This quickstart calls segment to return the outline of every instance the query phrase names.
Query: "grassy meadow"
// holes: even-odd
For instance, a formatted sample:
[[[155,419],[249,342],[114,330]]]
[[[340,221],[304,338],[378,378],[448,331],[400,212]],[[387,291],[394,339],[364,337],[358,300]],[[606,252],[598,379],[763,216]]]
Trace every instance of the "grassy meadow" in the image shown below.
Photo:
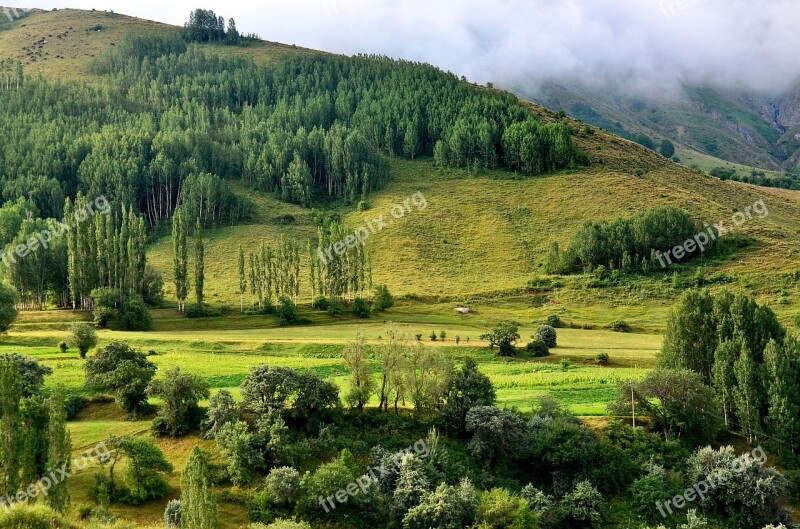
[[[121,340],[149,354],[160,374],[174,366],[205,378],[215,392],[225,388],[238,397],[240,385],[251,368],[263,364],[291,367],[333,381],[346,392],[348,373],[341,356],[343,348],[361,334],[371,346],[380,345],[392,325],[414,341],[419,334],[426,348],[438,348],[457,360],[471,355],[494,384],[500,406],[529,411],[541,396],[553,397],[592,425],[602,423],[620,384],[641,379],[655,366],[669,312],[683,289],[699,284],[745,292],[772,307],[784,324],[793,328],[800,315],[800,193],[718,180],[672,162],[640,146],[569,119],[577,145],[591,159],[591,166],[532,179],[500,171],[441,170],[430,159],[390,160],[390,179],[384,188],[370,195],[366,212],[346,204],[321,202],[316,206],[337,214],[354,230],[379,216],[390,217],[391,208],[417,193],[423,193],[428,207],[415,209],[367,241],[375,284],[385,284],[397,299],[396,307],[363,321],[347,314],[337,317],[310,310],[309,257],[302,256],[300,308],[309,325],[281,328],[276,316],[250,316],[241,314],[237,251],[255,252],[262,241],[275,245],[280,236],[316,241],[314,212],[246,188],[237,180],[227,182],[236,193],[250,197],[256,205],[255,217],[243,225],[216,227],[205,232],[205,300],[222,311],[219,317],[189,320],[175,310],[171,236],[154,237],[148,249],[148,261],[164,276],[165,307],[152,311],[153,329],[148,332],[98,331],[99,346]],[[740,229],[749,243],[732,254],[701,259],[647,276],[633,275],[611,284],[600,284],[591,276],[547,277],[541,267],[553,241],[565,248],[582,223],[626,217],[657,206],[674,206],[710,222],[724,221],[760,199],[769,207],[769,217],[750,221]],[[87,64],[131,32],[162,31],[170,26],[107,12],[68,10],[34,13],[0,26],[0,55],[25,61],[26,73],[57,79],[94,80]],[[56,344],[67,339],[72,321],[91,321],[91,314],[71,311],[23,312],[0,342],[0,352],[25,354],[53,369],[45,388],[63,385],[72,393],[84,393],[84,362],[73,349],[62,355]],[[130,420],[112,403],[94,402],[69,424],[76,455],[112,435],[149,435],[152,416]],[[556,315],[569,326],[558,330],[558,345],[547,358],[500,357],[478,338],[503,319],[519,321],[522,346],[550,315]],[[214,445],[193,435],[179,439],[157,439],[157,443],[177,470],[170,478],[172,496],[140,507],[113,506],[112,513],[139,524],[158,524],[168,500],[178,496],[179,474],[194,444]],[[246,48],[209,46],[221,54],[249,56],[265,65],[286,53],[319,53],[294,47],[265,42]],[[246,506],[231,495],[222,495],[221,518],[225,529],[247,525]],[[93,469],[85,469],[69,482],[73,504],[92,504]],[[530,106],[544,122],[556,119],[550,111]],[[703,162],[682,149],[679,154],[684,164]],[[625,321],[631,332],[613,332],[611,327]],[[594,361],[603,352],[611,362],[603,368]],[[446,331],[446,341],[431,341],[430,334]],[[42,38],[48,41],[32,54],[28,50]],[[458,315],[458,306],[470,307],[470,315]]]

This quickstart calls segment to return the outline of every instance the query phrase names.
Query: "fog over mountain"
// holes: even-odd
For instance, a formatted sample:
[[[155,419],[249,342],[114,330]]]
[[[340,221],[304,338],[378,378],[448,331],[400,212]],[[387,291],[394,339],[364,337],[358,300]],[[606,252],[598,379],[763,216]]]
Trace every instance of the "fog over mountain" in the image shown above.
[[[492,81],[508,88],[530,91],[539,81],[555,78],[562,80],[579,79],[585,83],[613,81],[634,89],[657,89],[691,82],[729,87],[737,86],[766,93],[779,93],[800,76],[800,32],[796,28],[800,12],[800,0],[370,0],[344,0],[329,2],[323,0],[198,2],[194,0],[164,2],[149,0],[102,2],[77,0],[68,2],[48,1],[36,7],[66,7],[110,9],[127,14],[179,24],[184,22],[193,8],[202,7],[236,19],[241,31],[258,33],[265,39],[349,54],[376,53],[433,63],[478,82]]]

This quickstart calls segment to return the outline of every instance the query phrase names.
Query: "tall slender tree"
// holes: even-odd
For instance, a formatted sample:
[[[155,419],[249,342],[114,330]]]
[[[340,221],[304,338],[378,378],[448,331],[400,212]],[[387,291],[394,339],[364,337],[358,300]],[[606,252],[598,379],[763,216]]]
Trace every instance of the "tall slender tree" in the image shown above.
[[[243,306],[244,295],[247,290],[247,280],[245,268],[245,256],[244,251],[242,246],[240,244],[238,255],[239,288],[240,298],[240,311],[244,313]]]
[[[7,355],[0,358],[0,497],[12,497],[16,495],[19,485],[21,465],[20,451],[21,445],[21,413],[20,409],[21,389],[21,379],[17,361],[12,357]]]
[[[65,400],[63,387],[58,386],[54,391],[49,400],[49,415],[48,438],[49,442],[47,462],[48,467],[52,469],[63,469],[68,472],[71,468],[71,459],[72,447],[70,434],[66,426],[66,417]],[[64,512],[69,502],[69,496],[66,479],[62,479],[52,485],[46,498],[46,502],[50,507],[59,512]]]
[[[773,340],[769,342],[764,352],[765,373],[768,381],[767,388],[768,410],[766,421],[771,433],[777,441],[776,446],[782,452],[788,447],[792,452],[797,445],[797,440],[800,430],[797,419],[800,414],[800,389],[797,382],[800,375],[800,359],[798,355],[800,348],[797,339],[793,337],[787,337],[783,345]]]
[[[216,499],[211,489],[210,475],[207,458],[199,447],[195,446],[190,455],[183,473],[181,485],[181,505],[182,509],[181,524],[182,529],[216,529],[218,525],[218,507]]]
[[[187,232],[185,221],[185,214],[182,208],[179,208],[173,217],[172,234],[174,261],[174,279],[179,311],[185,311],[185,301],[188,295],[188,261]]]
[[[200,219],[198,218],[196,222],[194,237],[195,239],[195,289],[196,301],[198,305],[202,306],[204,302],[204,294],[205,272],[204,259],[205,253],[202,226]]]

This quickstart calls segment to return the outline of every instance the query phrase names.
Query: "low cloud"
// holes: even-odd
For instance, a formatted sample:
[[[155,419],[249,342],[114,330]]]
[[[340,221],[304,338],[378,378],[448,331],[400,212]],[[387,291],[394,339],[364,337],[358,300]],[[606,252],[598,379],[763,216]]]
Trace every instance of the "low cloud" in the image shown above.
[[[707,83],[729,87],[739,86],[766,93],[779,93],[800,77],[800,32],[796,28],[800,7],[798,0],[379,0],[294,0],[290,2],[248,2],[232,0],[204,6],[236,20],[241,31],[258,33],[265,39],[348,54],[375,53],[428,62],[479,82],[493,82],[514,89],[530,91],[540,82],[555,79],[602,83],[612,82],[639,89],[658,89],[683,83]],[[114,1],[113,8],[119,12],[181,24],[197,2],[178,0],[165,7],[162,1],[147,0],[135,2]],[[70,3],[71,7],[104,7],[79,0]]]

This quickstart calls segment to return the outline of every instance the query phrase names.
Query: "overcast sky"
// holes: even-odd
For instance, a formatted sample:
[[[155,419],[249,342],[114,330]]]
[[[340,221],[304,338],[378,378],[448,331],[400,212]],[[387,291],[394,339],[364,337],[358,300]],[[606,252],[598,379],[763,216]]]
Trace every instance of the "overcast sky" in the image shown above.
[[[151,0],[119,1],[66,0],[40,3],[34,7],[66,7],[112,9],[118,12],[181,25],[193,8],[203,7],[227,18],[234,17],[241,32],[255,32],[265,39],[347,54],[376,53],[428,62],[480,82],[492,81],[509,88],[530,89],[541,79],[577,77],[586,80],[615,80],[629,86],[659,88],[677,82],[713,82],[725,85],[735,83],[766,92],[778,92],[800,77],[800,0],[337,0],[332,1],[314,0]]]

